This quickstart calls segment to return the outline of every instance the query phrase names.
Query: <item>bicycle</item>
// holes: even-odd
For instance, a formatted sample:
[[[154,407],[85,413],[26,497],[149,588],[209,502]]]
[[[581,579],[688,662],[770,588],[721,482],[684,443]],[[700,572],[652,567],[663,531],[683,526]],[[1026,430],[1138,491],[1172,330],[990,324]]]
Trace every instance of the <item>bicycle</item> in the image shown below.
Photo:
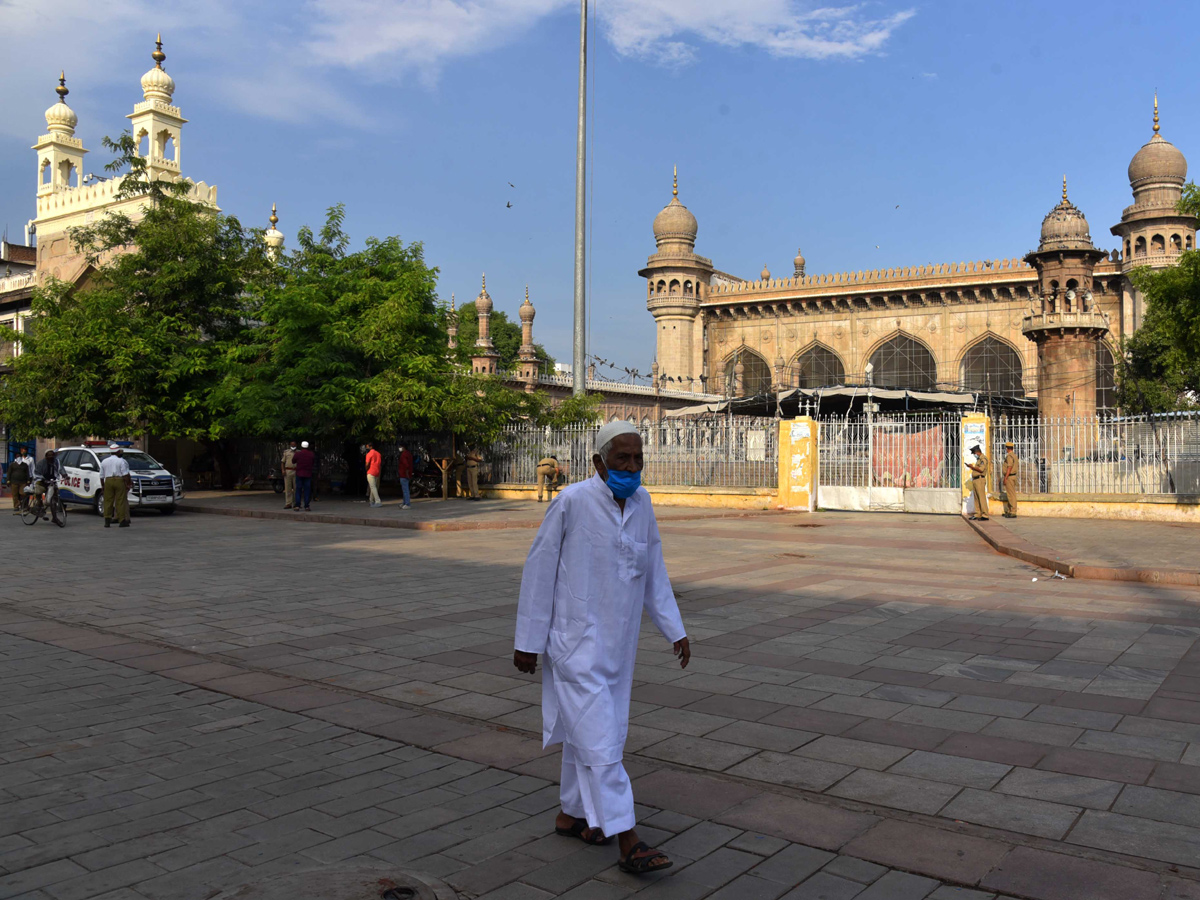
[[[31,494],[28,502],[22,510],[21,515],[22,521],[27,525],[32,525],[44,517],[48,510],[55,525],[61,528],[65,526],[67,513],[59,494],[56,480],[48,484],[44,495],[35,492],[32,485],[25,490]]]

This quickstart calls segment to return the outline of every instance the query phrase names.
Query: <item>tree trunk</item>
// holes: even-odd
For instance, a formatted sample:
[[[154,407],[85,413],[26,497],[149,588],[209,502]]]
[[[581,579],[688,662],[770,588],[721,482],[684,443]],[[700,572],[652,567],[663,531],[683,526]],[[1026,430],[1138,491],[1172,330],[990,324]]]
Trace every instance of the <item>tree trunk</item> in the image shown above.
[[[236,477],[225,440],[204,440],[204,444],[209,451],[217,467],[222,489],[227,490],[233,490],[236,484]]]

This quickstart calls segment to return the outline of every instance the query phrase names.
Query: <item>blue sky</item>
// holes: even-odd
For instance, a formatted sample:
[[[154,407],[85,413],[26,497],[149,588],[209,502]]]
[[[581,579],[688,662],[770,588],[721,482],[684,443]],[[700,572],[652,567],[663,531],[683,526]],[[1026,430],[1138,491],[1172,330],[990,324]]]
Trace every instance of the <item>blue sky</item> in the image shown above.
[[[596,0],[593,111],[590,351],[646,372],[654,353],[654,334],[637,271],[654,248],[650,221],[670,197],[671,166],[680,167],[680,198],[699,218],[697,250],[731,273],[754,278],[764,265],[786,277],[798,246],[814,273],[1021,255],[1035,245],[1042,216],[1057,201],[1063,172],[1099,247],[1117,247],[1108,230],[1131,200],[1125,170],[1131,156],[1150,136],[1152,92],[1158,88],[1164,136],[1191,157],[1200,157],[1200,118],[1188,83],[1200,11],[1178,1],[1154,9],[1113,2],[869,2],[842,6],[782,0]],[[578,0],[298,0],[279,2],[108,0],[99,16],[95,0],[0,0],[5,114],[0,122],[0,220],[16,238],[34,211],[35,141],[60,68],[65,68],[91,172],[107,161],[99,140],[124,128],[159,29],[187,124],[182,144],[185,175],[219,185],[222,208],[260,226],[276,201],[285,235],[321,222],[326,206],[344,201],[353,238],[391,234],[425,243],[427,261],[440,269],[440,293],[472,300],[484,271],[496,306],[514,315],[527,282],[538,313],[534,334],[561,362],[570,360]]]

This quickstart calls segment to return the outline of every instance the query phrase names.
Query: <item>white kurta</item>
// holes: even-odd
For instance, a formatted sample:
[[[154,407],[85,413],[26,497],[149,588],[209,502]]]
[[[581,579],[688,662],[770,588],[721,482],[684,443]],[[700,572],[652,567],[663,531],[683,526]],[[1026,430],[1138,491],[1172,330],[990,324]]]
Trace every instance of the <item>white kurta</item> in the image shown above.
[[[549,508],[531,548],[523,573],[518,609],[515,646],[520,651],[543,654],[543,724],[545,745],[567,742],[583,765],[602,766],[620,762],[627,735],[632,679],[643,607],[667,641],[676,642],[686,635],[666,570],[658,528],[648,493],[642,487],[626,501],[623,514],[604,481],[597,476],[565,488]]]

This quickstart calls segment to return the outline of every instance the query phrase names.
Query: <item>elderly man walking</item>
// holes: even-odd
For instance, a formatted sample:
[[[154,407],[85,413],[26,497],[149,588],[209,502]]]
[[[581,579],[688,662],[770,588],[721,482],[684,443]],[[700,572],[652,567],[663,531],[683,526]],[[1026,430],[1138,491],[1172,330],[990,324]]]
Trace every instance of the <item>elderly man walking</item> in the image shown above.
[[[627,735],[633,672],[643,607],[685,668],[690,660],[690,648],[666,570],[659,533],[648,493],[639,487],[643,460],[642,440],[632,424],[616,420],[599,429],[593,462],[596,472],[589,480],[565,488],[551,505],[533,543],[522,576],[516,628],[514,664],[521,672],[534,673],[539,653],[544,655],[542,700],[544,745],[562,743],[561,809],[555,821],[555,832],[593,844],[606,844],[617,837],[620,869],[640,875],[670,867],[671,859],[637,839],[631,782],[621,762]]]

